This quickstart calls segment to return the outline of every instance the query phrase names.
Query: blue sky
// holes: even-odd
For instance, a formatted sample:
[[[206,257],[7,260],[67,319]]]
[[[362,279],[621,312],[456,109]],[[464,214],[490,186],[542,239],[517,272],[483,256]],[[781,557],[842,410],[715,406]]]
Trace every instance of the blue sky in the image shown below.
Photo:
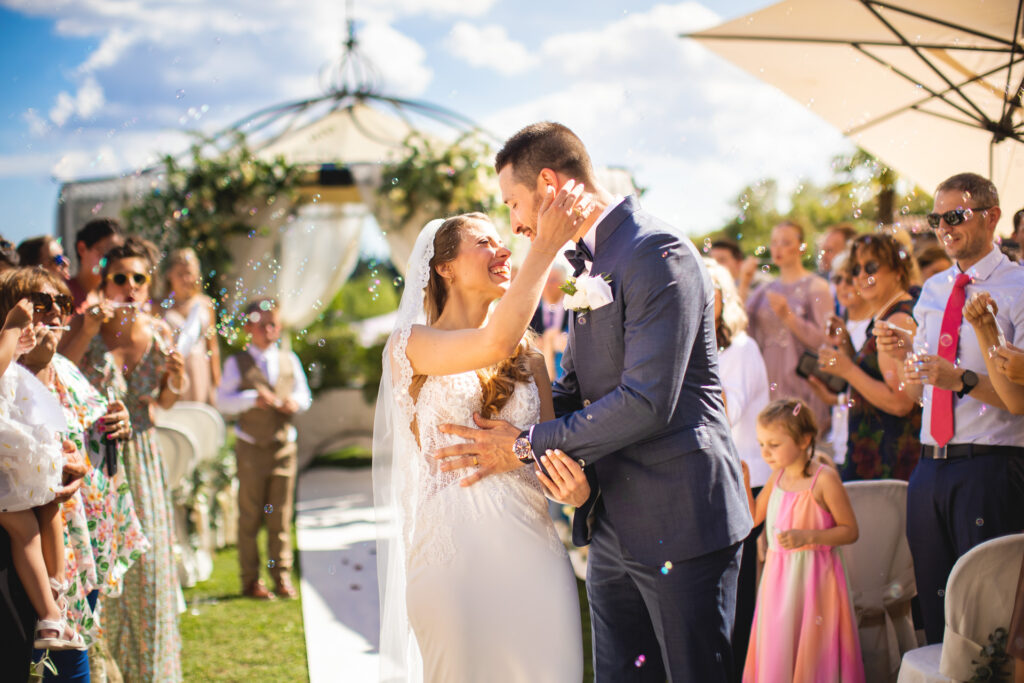
[[[728,202],[744,185],[763,177],[776,177],[786,186],[805,176],[825,177],[831,156],[848,148],[837,132],[798,105],[695,44],[674,36],[761,9],[763,0],[676,3],[591,1],[479,0],[355,0],[363,51],[380,72],[387,92],[438,103],[466,115],[503,137],[537,119],[565,122],[583,138],[597,163],[628,167],[647,190],[646,207],[691,234],[710,230],[730,217]],[[186,127],[211,132],[260,107],[322,92],[319,71],[337,57],[344,34],[344,3],[340,0],[0,0],[0,79],[4,93],[0,123],[0,234],[14,241],[54,230],[58,180],[132,171],[163,153],[181,151],[187,144]]]

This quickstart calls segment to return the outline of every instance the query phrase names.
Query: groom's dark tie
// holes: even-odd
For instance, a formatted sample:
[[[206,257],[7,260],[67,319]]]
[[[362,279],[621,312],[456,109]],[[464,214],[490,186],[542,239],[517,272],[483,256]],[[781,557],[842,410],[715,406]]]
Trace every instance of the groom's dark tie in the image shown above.
[[[581,238],[576,244],[577,249],[564,251],[564,255],[574,268],[573,277],[577,277],[587,268],[586,263],[593,263],[593,255],[589,248]]]

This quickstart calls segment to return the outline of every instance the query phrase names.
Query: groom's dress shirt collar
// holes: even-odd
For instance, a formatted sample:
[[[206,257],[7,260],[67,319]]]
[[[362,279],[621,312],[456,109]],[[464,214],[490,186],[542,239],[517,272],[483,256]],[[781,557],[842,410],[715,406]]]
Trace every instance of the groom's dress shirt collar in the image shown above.
[[[625,197],[620,196],[616,196],[605,208],[604,210],[582,239],[592,254],[596,257],[596,237],[597,229],[601,222],[607,218],[610,213],[624,201]]]

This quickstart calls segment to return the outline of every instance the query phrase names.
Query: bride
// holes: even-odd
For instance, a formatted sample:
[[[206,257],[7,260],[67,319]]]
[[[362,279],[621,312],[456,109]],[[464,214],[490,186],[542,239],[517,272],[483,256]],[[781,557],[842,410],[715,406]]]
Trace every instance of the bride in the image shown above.
[[[378,563],[381,591],[381,680],[473,683],[481,681],[570,683],[582,679],[582,648],[577,587],[567,556],[548,516],[544,490],[556,501],[578,506],[587,499],[590,490],[580,465],[561,452],[551,450],[544,461],[547,477],[531,466],[489,477],[471,487],[459,486],[460,473],[441,471],[434,452],[459,439],[438,429],[445,423],[474,426],[474,417],[502,419],[522,427],[553,418],[551,387],[543,359],[524,335],[557,252],[578,229],[583,208],[576,206],[583,188],[569,184],[556,194],[550,187],[542,205],[535,239],[517,277],[511,282],[510,254],[485,214],[471,213],[431,222],[421,231],[410,258],[398,319],[384,352],[384,371],[378,400],[374,438],[374,487],[379,526]]]

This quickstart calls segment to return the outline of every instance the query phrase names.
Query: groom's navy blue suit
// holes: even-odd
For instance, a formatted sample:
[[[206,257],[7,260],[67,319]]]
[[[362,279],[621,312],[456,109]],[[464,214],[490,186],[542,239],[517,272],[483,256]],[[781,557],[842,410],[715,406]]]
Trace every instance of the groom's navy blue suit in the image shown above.
[[[594,635],[595,667],[598,683],[639,680],[711,683],[727,680],[732,666],[729,641],[734,615],[740,543],[752,529],[740,463],[731,440],[718,373],[712,284],[697,250],[677,230],[641,210],[636,198],[629,196],[598,223],[591,274],[608,276],[615,301],[591,312],[573,314],[568,346],[561,360],[565,375],[554,384],[555,420],[536,425],[531,436],[535,454],[558,447],[582,462],[593,490],[589,501],[575,513],[573,535],[576,545],[590,544],[587,581]]]

